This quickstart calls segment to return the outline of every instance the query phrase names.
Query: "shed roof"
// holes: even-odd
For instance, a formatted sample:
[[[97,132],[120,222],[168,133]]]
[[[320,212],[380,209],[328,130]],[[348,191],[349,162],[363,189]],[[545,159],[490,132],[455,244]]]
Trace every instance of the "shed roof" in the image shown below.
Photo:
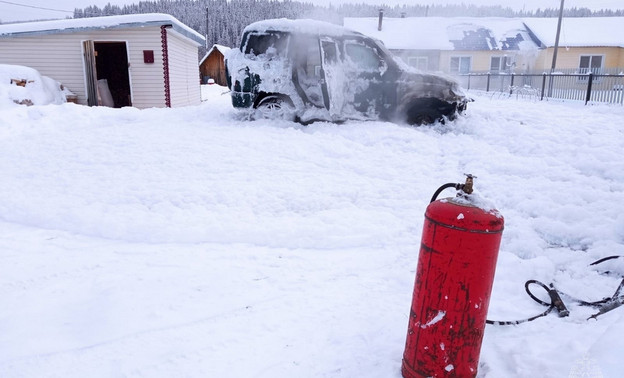
[[[345,26],[382,41],[390,49],[439,50],[526,50],[537,49],[540,41],[534,41],[521,19],[508,18],[446,17],[428,17],[384,18],[382,24],[382,30],[378,31],[378,18],[344,18]]]
[[[563,18],[559,44],[561,46],[576,47],[624,47],[624,17],[584,17],[582,18]],[[523,21],[527,26],[545,46],[550,47],[555,46],[556,31],[558,18],[525,18]]]
[[[138,14],[84,18],[57,20],[32,22],[8,24],[0,25],[0,38],[9,38],[30,35],[41,35],[63,33],[76,33],[84,31],[102,29],[136,28],[154,25],[154,26],[169,25],[177,32],[199,44],[203,44],[205,40],[203,36],[181,22],[171,15],[158,13],[149,13],[147,14]]]
[[[232,48],[225,46],[217,44],[216,44],[211,47],[211,48],[204,56],[200,61],[199,64],[201,65],[208,57],[212,52],[216,50],[220,52],[222,53],[220,54],[226,55],[224,54]]]

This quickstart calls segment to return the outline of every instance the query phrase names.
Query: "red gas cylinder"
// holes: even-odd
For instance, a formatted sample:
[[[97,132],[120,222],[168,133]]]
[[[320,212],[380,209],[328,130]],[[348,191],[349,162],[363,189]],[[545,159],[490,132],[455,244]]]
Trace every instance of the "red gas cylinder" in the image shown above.
[[[475,203],[474,196],[462,193],[460,197],[433,201],[426,209],[423,232],[408,327],[408,331],[401,372],[405,378],[420,377],[476,377],[481,345],[504,222],[503,218],[497,211]],[[471,193],[473,176],[469,176]]]

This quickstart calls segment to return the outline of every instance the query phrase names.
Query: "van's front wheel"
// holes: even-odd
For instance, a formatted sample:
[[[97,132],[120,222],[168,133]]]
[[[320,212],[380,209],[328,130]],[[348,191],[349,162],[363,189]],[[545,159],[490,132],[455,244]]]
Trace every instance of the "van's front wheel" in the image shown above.
[[[433,98],[424,98],[412,102],[405,113],[405,118],[408,124],[417,126],[424,125],[430,125],[439,122],[444,123],[445,117],[451,120],[455,118],[456,108],[455,104],[443,101]]]
[[[256,106],[256,119],[269,119],[273,120],[280,119],[290,121],[294,121],[296,117],[295,108],[291,100],[283,96],[266,96]]]
[[[425,125],[430,125],[442,119],[441,115],[437,112],[432,110],[419,110],[411,112],[408,118],[408,124],[416,126]]]

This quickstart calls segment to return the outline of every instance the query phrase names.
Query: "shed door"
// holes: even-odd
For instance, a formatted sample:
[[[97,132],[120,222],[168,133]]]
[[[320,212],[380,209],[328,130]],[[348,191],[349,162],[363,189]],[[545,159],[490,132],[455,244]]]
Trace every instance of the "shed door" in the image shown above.
[[[131,95],[129,75],[129,69],[127,47],[125,42],[94,42],[94,46],[97,78],[98,80],[99,104],[118,108],[126,106],[131,106]]]
[[[98,106],[97,93],[97,78],[95,58],[95,54],[94,45],[93,41],[83,41],[83,48],[85,71],[85,77],[87,96],[87,104],[90,106]]]
[[[115,107],[131,106],[131,92],[128,67],[129,67],[127,49],[125,42],[104,42],[84,41],[83,45],[85,64],[85,78],[87,90],[87,102],[89,106],[101,105]]]

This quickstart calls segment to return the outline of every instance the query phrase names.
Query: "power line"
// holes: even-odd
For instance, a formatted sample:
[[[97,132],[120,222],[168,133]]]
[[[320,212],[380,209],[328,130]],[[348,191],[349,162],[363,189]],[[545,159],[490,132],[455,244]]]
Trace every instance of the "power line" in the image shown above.
[[[2,0],[0,0],[0,3],[3,3],[12,5],[25,7],[30,8],[45,10],[52,11],[68,13],[74,13],[74,11],[72,11],[56,9],[41,7],[29,5],[16,3]]]

